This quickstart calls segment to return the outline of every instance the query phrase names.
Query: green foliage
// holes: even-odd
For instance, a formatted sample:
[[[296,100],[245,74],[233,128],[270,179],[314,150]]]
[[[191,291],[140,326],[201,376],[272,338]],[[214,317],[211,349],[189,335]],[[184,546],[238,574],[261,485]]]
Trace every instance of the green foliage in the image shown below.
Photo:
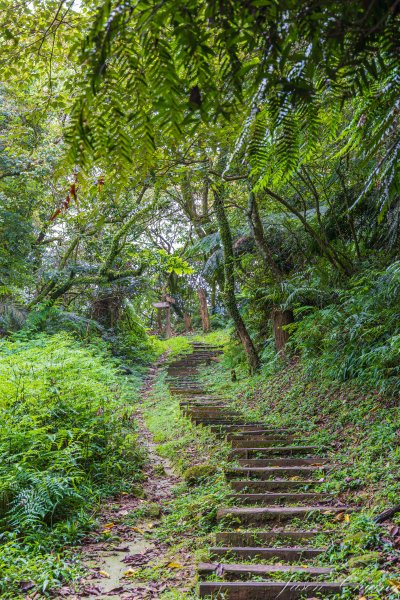
[[[153,357],[155,352],[151,341],[139,319],[131,303],[126,301],[121,315],[115,327],[116,338],[113,342],[115,353],[119,356],[130,361],[134,361],[137,363],[145,363],[150,361]]]
[[[311,310],[308,315],[304,315],[304,307],[298,309],[302,318],[291,328],[294,332],[292,343],[293,348],[302,353],[311,368],[316,372],[322,369],[330,377],[340,380],[355,379],[380,391],[390,394],[398,394],[400,387],[400,374],[397,366],[400,348],[399,338],[400,334],[397,309],[400,291],[400,266],[397,261],[384,270],[370,269],[353,278],[346,289],[337,291],[337,301],[322,308]]]
[[[2,342],[0,346],[0,448],[1,462],[0,525],[4,533],[5,545],[0,546],[1,560],[5,561],[20,542],[22,552],[45,554],[52,547],[62,547],[77,540],[89,525],[88,511],[104,496],[130,488],[132,482],[140,478],[141,452],[136,443],[135,426],[132,420],[132,393],[139,383],[138,379],[131,378],[129,386],[121,381],[110,356],[93,347],[85,349],[65,333],[52,336],[41,335],[28,341]],[[7,579],[1,578],[0,590],[11,593],[25,576],[29,559],[8,567]],[[43,578],[46,570],[59,569],[58,561],[45,558],[43,571],[34,570],[30,577],[37,586],[44,586]],[[54,584],[59,576],[55,570],[47,585]],[[38,543],[40,536],[45,540],[42,548]],[[11,538],[7,532],[12,530],[15,537]],[[66,555],[60,562],[69,560]]]

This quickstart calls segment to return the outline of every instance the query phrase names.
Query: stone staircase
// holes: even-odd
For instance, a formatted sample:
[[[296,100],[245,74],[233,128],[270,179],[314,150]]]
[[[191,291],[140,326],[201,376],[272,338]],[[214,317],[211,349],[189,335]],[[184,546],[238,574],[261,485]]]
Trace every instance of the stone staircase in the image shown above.
[[[227,484],[232,490],[231,499],[233,506],[221,506],[216,516],[223,530],[216,533],[214,546],[209,549],[209,562],[198,564],[200,598],[222,598],[227,600],[310,599],[338,596],[345,590],[350,596],[357,597],[356,591],[330,568],[324,558],[338,522],[354,509],[340,504],[331,495],[314,490],[332,469],[326,456],[320,454],[321,450],[311,444],[294,430],[283,428],[274,428],[261,422],[249,422],[238,412],[230,408],[224,399],[210,394],[195,381],[198,366],[210,363],[221,351],[216,347],[194,342],[192,353],[171,363],[168,370],[171,392],[180,395],[180,404],[182,412],[198,425],[210,427],[215,434],[226,439],[233,446],[230,456],[232,463],[226,471]]]

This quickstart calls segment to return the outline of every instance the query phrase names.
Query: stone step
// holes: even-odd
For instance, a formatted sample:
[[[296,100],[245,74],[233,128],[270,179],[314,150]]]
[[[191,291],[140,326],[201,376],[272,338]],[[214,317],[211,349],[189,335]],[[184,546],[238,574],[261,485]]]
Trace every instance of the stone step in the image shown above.
[[[209,549],[210,559],[219,559],[229,557],[244,559],[252,559],[257,557],[263,560],[270,559],[278,559],[287,562],[295,562],[299,560],[303,560],[312,559],[326,552],[328,547],[319,548],[298,546],[288,547],[247,547],[228,546],[224,547],[213,547]]]
[[[286,439],[289,437],[295,436],[294,435],[293,431],[285,430],[280,429],[280,430],[262,428],[258,429],[250,428],[247,430],[237,431],[230,431],[225,434],[227,440],[230,441],[235,440],[259,438],[270,437],[276,437],[282,439]]]
[[[308,465],[313,466],[325,465],[329,462],[329,458],[311,457],[298,457],[294,458],[271,458],[267,459],[263,458],[257,459],[238,459],[237,462],[241,467],[270,467],[274,466],[279,467],[302,466]]]
[[[275,428],[264,425],[255,426],[249,425],[242,426],[232,425],[221,426],[221,428],[226,435],[247,435],[256,437],[261,434],[267,434],[265,435],[273,434],[282,435],[286,434],[290,435],[293,434],[293,430],[286,429],[280,428]]]
[[[255,437],[240,439],[235,439],[231,440],[232,448],[261,448],[281,445],[282,446],[287,445],[295,441],[295,436],[258,436],[260,437]]]
[[[230,467],[226,472],[226,476],[229,478],[237,476],[261,479],[268,479],[272,477],[284,478],[287,477],[301,477],[313,475],[327,469],[327,465],[315,466],[305,465],[307,466],[270,467]]]
[[[230,455],[233,458],[242,458],[261,457],[266,457],[274,455],[279,455],[279,457],[284,457],[288,456],[309,454],[319,450],[318,446],[306,445],[291,445],[289,446],[277,446],[259,447],[237,448],[233,449]]]
[[[345,513],[352,512],[353,508],[345,507],[317,506],[300,506],[293,507],[277,506],[268,508],[260,507],[243,508],[239,507],[225,508],[217,510],[217,520],[227,519],[239,524],[256,526],[271,522],[278,523],[287,522],[294,518],[301,519],[307,519],[311,516],[315,515],[334,516],[340,513]]]
[[[229,497],[239,504],[258,504],[266,505],[286,503],[296,503],[300,504],[309,501],[321,503],[331,502],[333,497],[326,494],[309,492],[291,493],[278,492],[276,493],[255,493],[233,494]]]
[[[331,530],[310,529],[304,530],[292,530],[278,529],[280,530],[256,531],[238,531],[216,532],[216,544],[226,547],[231,546],[235,547],[240,546],[254,547],[267,545],[271,543],[280,544],[291,542],[298,545],[301,542],[307,542],[321,535],[327,536],[330,541],[335,532]]]
[[[198,415],[202,417],[209,417],[220,416],[226,418],[235,417],[239,418],[239,414],[229,409],[223,405],[218,405],[216,406],[200,406],[192,407],[190,406],[184,409],[186,412],[194,415]]]
[[[200,582],[199,594],[200,598],[211,597],[214,599],[235,600],[292,600],[316,598],[316,593],[319,597],[327,597],[339,594],[345,589],[351,587],[350,584],[338,582],[303,582],[283,581],[257,582]]]
[[[273,573],[306,573],[309,575],[328,575],[332,573],[334,569],[327,567],[300,566],[290,565],[274,565],[252,564],[209,563],[200,563],[197,570],[200,576],[218,575],[227,579],[238,578],[250,578],[253,576],[267,576]]]
[[[233,448],[237,447],[237,442],[244,442],[248,446],[253,444],[253,442],[260,443],[264,445],[277,444],[281,444],[291,443],[296,440],[296,436],[285,432],[283,433],[277,433],[273,431],[272,432],[246,433],[234,434],[230,433],[226,435],[226,440],[230,442]]]
[[[317,480],[287,480],[281,479],[259,480],[250,480],[247,479],[243,480],[232,480],[229,482],[230,486],[234,491],[238,491],[250,493],[261,493],[285,490],[285,491],[302,489],[315,486],[319,483]]]
[[[246,421],[239,419],[229,419],[229,420],[225,418],[215,418],[211,419],[205,418],[203,420],[203,424],[208,426],[211,425],[218,425],[222,424],[223,425],[228,423],[230,424],[234,423],[239,426],[246,425],[247,423]]]
[[[170,386],[169,391],[173,394],[178,395],[182,394],[187,395],[189,391],[191,395],[204,395],[205,391],[206,390],[200,389],[194,390],[189,390],[186,388],[182,388]]]

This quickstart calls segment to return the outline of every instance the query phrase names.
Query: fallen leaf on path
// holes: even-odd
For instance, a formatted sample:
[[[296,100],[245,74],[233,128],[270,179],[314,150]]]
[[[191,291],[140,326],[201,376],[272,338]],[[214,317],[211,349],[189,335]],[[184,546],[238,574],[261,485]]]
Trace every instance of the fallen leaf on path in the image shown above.
[[[110,578],[110,574],[106,571],[103,570],[99,571],[99,575],[100,575],[105,578]]]
[[[123,577],[127,577],[130,578],[134,577],[137,573],[137,570],[135,569],[129,569],[123,573]]]
[[[132,527],[132,529],[131,527],[132,531],[139,533],[142,535],[144,535],[144,531],[141,529],[137,527]]]
[[[167,564],[167,568],[177,569],[181,569],[185,567],[181,564],[177,562],[171,562]]]

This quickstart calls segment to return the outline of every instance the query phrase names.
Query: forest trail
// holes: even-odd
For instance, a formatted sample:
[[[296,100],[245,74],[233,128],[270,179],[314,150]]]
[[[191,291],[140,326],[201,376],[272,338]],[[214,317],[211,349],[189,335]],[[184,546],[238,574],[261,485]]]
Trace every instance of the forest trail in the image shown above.
[[[193,345],[193,353],[170,364],[168,371],[173,380],[170,386],[171,393],[180,395],[181,410],[198,425],[210,427],[217,436],[225,437],[232,444],[231,463],[226,472],[226,477],[232,489],[232,506],[221,506],[217,516],[220,526],[215,536],[215,546],[209,549],[209,562],[199,564],[200,597],[223,598],[229,600],[265,600],[275,598],[286,600],[333,596],[350,585],[327,565],[326,554],[339,521],[347,520],[352,508],[345,506],[330,495],[314,491],[329,475],[331,468],[326,457],[294,430],[275,428],[262,422],[249,422],[240,414],[230,408],[226,399],[212,395],[196,381],[197,368],[200,364],[210,362],[218,351],[217,348],[198,343]]]
[[[172,469],[168,460],[159,456],[156,451],[156,445],[139,409],[134,416],[138,426],[138,443],[146,450],[145,477],[141,498],[134,490],[132,495],[121,495],[102,508],[100,516],[100,528],[91,535],[82,552],[84,563],[89,570],[88,575],[81,582],[79,593],[75,594],[67,588],[63,588],[60,597],[75,599],[84,598],[91,600],[102,598],[110,600],[148,600],[160,598],[165,590],[183,588],[186,582],[179,573],[175,579],[171,575],[167,581],[138,581],[134,574],[141,568],[150,567],[157,563],[167,563],[172,560],[168,553],[168,546],[158,540],[155,533],[163,511],[173,496],[173,488],[180,480]],[[143,397],[151,393],[152,386],[158,370],[158,365],[151,369],[142,389]],[[144,507],[149,507],[153,509],[151,514],[146,513],[139,516]]]

